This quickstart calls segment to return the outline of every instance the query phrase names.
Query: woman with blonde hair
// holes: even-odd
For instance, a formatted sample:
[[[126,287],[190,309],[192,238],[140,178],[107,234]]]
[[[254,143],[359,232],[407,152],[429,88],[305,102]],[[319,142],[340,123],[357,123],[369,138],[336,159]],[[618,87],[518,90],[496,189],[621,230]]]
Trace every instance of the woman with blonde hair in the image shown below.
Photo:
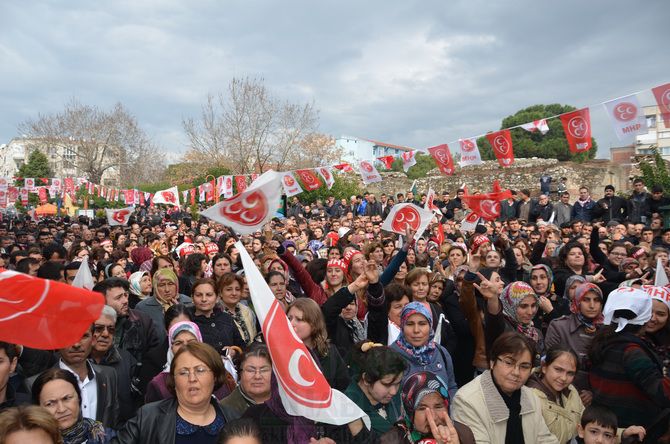
[[[331,387],[344,391],[349,384],[348,370],[340,354],[335,346],[329,342],[324,316],[318,304],[309,298],[299,298],[289,305],[287,312],[288,319],[298,337],[312,353],[319,364],[324,375]]]
[[[7,444],[42,443],[63,444],[63,439],[60,434],[58,421],[46,410],[39,406],[21,406],[9,409],[0,413],[0,442]]]
[[[224,311],[231,315],[243,341],[248,345],[253,341],[257,334],[256,322],[256,317],[253,311],[247,305],[240,302],[242,298],[245,283],[242,277],[234,273],[225,273],[216,283],[216,288],[218,296],[221,300]]]

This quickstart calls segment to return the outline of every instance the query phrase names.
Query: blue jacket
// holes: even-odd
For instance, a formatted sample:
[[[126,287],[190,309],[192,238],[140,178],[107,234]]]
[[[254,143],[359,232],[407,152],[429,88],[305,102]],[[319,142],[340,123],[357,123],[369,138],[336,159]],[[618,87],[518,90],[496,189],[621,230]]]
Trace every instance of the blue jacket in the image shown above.
[[[574,203],[572,208],[571,217],[574,220],[579,220],[587,222],[591,222],[594,216],[593,214],[594,210],[598,203],[591,199],[584,205],[580,204],[579,200]]]

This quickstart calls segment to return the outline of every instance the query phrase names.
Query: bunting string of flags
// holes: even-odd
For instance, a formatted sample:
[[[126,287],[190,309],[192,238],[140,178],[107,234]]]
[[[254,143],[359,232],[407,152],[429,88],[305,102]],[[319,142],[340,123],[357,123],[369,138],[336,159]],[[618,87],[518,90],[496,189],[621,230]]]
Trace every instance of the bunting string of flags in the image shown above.
[[[560,119],[571,152],[577,154],[592,149],[591,137],[592,133],[590,110],[597,106],[602,105],[608,116],[614,132],[622,143],[633,143],[636,135],[647,132],[645,116],[637,96],[644,91],[640,91],[566,113],[487,133],[459,139],[422,150],[413,150],[404,152],[398,156],[388,155],[370,159],[357,160],[356,166],[364,185],[382,181],[382,177],[375,164],[389,171],[396,158],[400,158],[405,172],[417,163],[416,155],[424,154],[432,156],[442,174],[449,176],[455,173],[455,161],[449,146],[457,146],[460,155],[459,164],[461,168],[481,164],[482,160],[477,142],[477,138],[486,137],[500,166],[511,167],[515,159],[511,130],[517,128],[544,135],[549,131],[548,120]],[[0,177],[0,208],[4,208],[20,200],[24,205],[28,203],[29,193],[38,194],[40,203],[46,203],[49,197],[53,198],[69,196],[75,202],[74,193],[85,185],[88,194],[97,196],[111,202],[122,202],[128,206],[161,204],[179,206],[188,203],[193,205],[197,202],[217,202],[221,199],[229,199],[245,191],[257,179],[258,173],[243,175],[223,175],[180,193],[176,186],[153,193],[145,192],[135,189],[121,189],[89,182],[86,178],[42,178]],[[334,185],[333,172],[354,172],[354,166],[345,162],[340,164],[280,172],[283,192],[289,197],[325,186],[329,189]],[[665,126],[670,128],[670,82],[651,89]],[[23,180],[23,186],[19,186],[16,181]]]

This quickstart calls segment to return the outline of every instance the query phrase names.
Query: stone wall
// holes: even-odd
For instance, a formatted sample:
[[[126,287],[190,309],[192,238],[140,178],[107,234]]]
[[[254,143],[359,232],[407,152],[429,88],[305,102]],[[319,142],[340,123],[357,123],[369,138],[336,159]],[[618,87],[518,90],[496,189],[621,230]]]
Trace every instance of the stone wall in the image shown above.
[[[496,161],[485,161],[482,165],[463,168],[458,167],[454,176],[443,176],[437,169],[432,170],[423,178],[417,179],[417,187],[420,193],[426,192],[430,186],[438,193],[448,189],[454,197],[455,191],[465,184],[470,192],[479,191],[485,192],[489,191],[494,180],[498,179],[502,187],[516,190],[528,188],[534,196],[539,194],[539,177],[546,172],[553,178],[552,189],[554,191],[559,177],[566,177],[568,189],[573,201],[577,196],[579,187],[586,186],[591,190],[594,197],[602,197],[604,186],[612,184],[618,192],[626,192],[630,187],[627,167],[604,160],[594,160],[580,164],[575,162],[533,158],[529,159],[516,159],[513,167],[501,168]],[[400,192],[406,193],[413,181],[407,178],[403,173],[391,172],[386,173],[382,172],[383,182],[368,185],[366,189],[377,194],[396,194]]]

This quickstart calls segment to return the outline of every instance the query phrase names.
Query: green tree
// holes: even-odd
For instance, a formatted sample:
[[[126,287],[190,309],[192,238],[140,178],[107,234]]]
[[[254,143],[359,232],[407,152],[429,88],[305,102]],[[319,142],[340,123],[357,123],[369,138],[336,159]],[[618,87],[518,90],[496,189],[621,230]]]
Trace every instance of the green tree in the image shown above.
[[[305,191],[298,196],[301,202],[310,204],[319,199],[325,202],[326,198],[333,195],[336,199],[347,198],[353,195],[357,195],[361,192],[360,185],[360,181],[359,177],[352,176],[334,175],[334,183],[331,189],[329,191],[325,183],[316,190],[312,191]]]
[[[35,178],[35,185],[42,185],[40,178],[51,178],[52,172],[46,155],[39,150],[33,150],[28,157],[28,162],[25,163],[19,168],[18,173],[19,179],[15,180],[18,186],[24,186],[25,178]],[[30,193],[28,200],[29,205],[36,206],[39,202],[38,194]],[[18,211],[23,211],[23,207],[19,199],[15,205]]]
[[[410,167],[406,174],[408,178],[412,180],[425,177],[429,171],[437,167],[437,165],[430,154],[417,153],[416,158],[416,163],[414,166]],[[404,172],[402,158],[396,158],[392,164],[391,171],[398,172]]]
[[[642,178],[648,189],[650,189],[656,185],[661,185],[665,191],[666,190],[670,189],[670,175],[668,171],[668,167],[664,159],[663,159],[656,146],[652,146],[652,156],[640,159],[639,167],[642,174],[636,178]]]
[[[596,140],[592,138],[592,148],[584,153],[574,154],[570,152],[560,119],[556,118],[547,120],[549,131],[544,135],[538,132],[531,133],[521,128],[515,128],[511,130],[515,158],[528,158],[532,157],[557,159],[563,161],[570,160],[580,162],[594,158],[597,152]],[[552,104],[548,105],[533,105],[503,119],[501,129],[508,128],[576,110],[576,108],[569,105]],[[477,140],[481,155],[483,160],[495,160],[495,155],[486,137],[482,137]]]

